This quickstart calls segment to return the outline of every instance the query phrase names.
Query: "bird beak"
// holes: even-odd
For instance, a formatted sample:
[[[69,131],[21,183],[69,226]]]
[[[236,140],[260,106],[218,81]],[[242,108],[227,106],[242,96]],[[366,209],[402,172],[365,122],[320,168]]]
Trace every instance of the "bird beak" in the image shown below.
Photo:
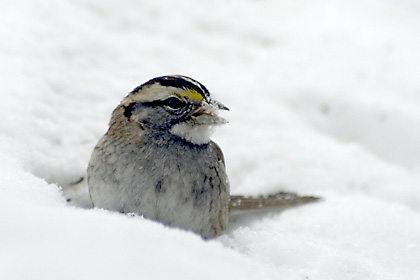
[[[215,100],[211,100],[210,103],[212,105],[218,109],[220,110],[224,110],[229,111],[229,108],[227,107],[223,104]]]
[[[191,117],[197,124],[204,125],[222,125],[227,123],[228,121],[225,119],[217,115],[216,112],[219,110],[229,110],[226,106],[221,103],[217,101],[211,100],[210,103],[204,101],[192,112]]]

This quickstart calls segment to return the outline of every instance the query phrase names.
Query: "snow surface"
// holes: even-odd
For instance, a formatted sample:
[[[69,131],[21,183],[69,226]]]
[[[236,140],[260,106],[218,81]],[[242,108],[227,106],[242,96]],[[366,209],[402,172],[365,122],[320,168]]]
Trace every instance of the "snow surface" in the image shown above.
[[[0,4],[0,161],[0,279],[348,279],[420,279],[420,3],[414,0],[332,1],[219,0],[207,1],[100,1],[5,1]],[[106,128],[112,110],[131,89],[155,76],[175,73],[191,76],[206,85],[231,111],[223,114],[231,123],[217,130],[214,139],[224,150],[233,194],[264,194],[282,190],[323,196],[323,202],[296,208],[234,215],[226,235],[207,242],[196,235],[143,219],[91,208],[86,189],[86,168],[93,147]]]

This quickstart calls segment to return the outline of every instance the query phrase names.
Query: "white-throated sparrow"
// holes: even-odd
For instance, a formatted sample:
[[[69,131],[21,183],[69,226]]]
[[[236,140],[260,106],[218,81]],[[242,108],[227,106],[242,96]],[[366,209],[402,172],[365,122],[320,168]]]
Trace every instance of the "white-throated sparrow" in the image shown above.
[[[193,231],[207,238],[217,236],[224,231],[228,222],[228,211],[230,196],[228,179],[226,173],[223,155],[218,145],[210,140],[210,127],[217,125],[224,124],[225,120],[216,114],[217,110],[228,110],[225,106],[211,98],[209,92],[202,84],[186,76],[174,75],[155,78],[134,89],[118,106],[113,112],[107,133],[100,139],[93,152],[88,169],[88,184],[93,206],[126,213],[133,212],[169,225]]]
[[[95,147],[88,168],[88,182],[91,199],[95,207],[127,213],[136,213],[168,225],[193,231],[206,238],[214,237],[223,233],[227,226],[229,209],[243,210],[294,205],[317,200],[313,197],[300,197],[293,194],[286,193],[256,198],[247,198],[240,196],[230,197],[229,186],[222,150],[210,138],[210,128],[227,122],[217,115],[217,110],[228,110],[224,105],[212,99],[209,92],[202,84],[185,76],[173,75],[154,78],[136,88],[126,96],[113,112],[108,130]]]

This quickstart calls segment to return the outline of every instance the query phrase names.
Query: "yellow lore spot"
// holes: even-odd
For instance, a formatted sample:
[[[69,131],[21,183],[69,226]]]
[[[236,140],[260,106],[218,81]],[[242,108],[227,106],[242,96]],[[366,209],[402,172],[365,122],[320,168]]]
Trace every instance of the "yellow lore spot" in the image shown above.
[[[201,101],[203,100],[203,96],[199,93],[196,91],[192,89],[186,89],[186,90],[176,93],[178,96],[184,98],[188,100]]]

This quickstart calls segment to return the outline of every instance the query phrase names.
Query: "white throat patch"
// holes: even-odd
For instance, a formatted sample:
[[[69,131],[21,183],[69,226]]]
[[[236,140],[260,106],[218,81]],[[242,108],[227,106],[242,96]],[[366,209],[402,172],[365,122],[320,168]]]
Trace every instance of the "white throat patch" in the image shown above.
[[[170,132],[174,135],[176,135],[194,144],[198,144],[199,145],[209,143],[211,135],[213,131],[213,126],[207,125],[198,125],[191,122],[184,122],[175,125],[171,128]]]

